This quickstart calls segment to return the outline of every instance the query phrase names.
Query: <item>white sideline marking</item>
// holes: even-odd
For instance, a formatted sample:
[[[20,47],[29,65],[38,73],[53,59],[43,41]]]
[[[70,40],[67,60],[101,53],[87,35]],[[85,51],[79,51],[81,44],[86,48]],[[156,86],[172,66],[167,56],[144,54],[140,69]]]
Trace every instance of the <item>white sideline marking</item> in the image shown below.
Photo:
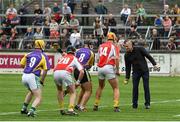
[[[180,100],[180,99],[176,99],[178,100],[171,100],[159,101],[151,102],[151,104],[155,104],[164,103],[179,102]],[[0,116],[7,115],[9,115],[20,114],[20,110],[19,112],[4,112],[0,113]],[[41,112],[52,111],[57,111],[60,109],[53,109],[51,110],[37,110],[37,112]],[[121,104],[121,106],[125,106],[130,105],[132,104]],[[100,106],[98,107],[103,108],[108,107],[106,106]],[[174,115],[174,117],[180,117],[180,113],[179,115]],[[141,103],[139,104],[143,104],[145,103]],[[88,108],[90,108],[89,106]]]

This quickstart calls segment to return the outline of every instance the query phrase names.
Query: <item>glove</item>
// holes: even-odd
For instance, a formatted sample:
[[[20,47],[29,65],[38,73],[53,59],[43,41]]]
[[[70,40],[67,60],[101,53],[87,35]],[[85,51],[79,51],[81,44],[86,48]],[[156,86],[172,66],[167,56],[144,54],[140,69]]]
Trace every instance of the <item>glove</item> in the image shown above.
[[[126,79],[123,81],[124,85],[128,84],[129,80],[130,79]]]

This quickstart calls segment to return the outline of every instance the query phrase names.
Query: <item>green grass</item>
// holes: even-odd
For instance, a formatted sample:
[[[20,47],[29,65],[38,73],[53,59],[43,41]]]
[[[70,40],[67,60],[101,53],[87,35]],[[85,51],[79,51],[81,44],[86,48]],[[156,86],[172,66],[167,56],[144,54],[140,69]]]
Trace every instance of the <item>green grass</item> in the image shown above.
[[[30,118],[20,114],[20,110],[27,90],[21,83],[21,75],[6,75],[2,74],[4,75],[0,75],[0,120],[8,121],[13,120],[19,121],[21,120],[30,121],[34,120],[38,121],[42,120],[49,121],[92,121],[123,121],[125,120],[144,121],[161,120],[159,121],[172,120],[180,120],[180,117],[174,115],[180,115],[180,90],[179,92],[180,86],[180,77],[150,77],[151,101],[153,102],[151,105],[151,109],[148,110],[144,109],[144,98],[142,82],[140,82],[139,97],[139,106],[137,110],[131,109],[131,100],[132,84],[131,82],[126,86],[122,84],[124,76],[119,77],[120,97],[120,104],[121,112],[117,113],[113,113],[113,106],[112,108],[113,103],[112,90],[107,81],[102,97],[101,102],[101,107],[99,111],[95,112],[92,111],[93,104],[95,96],[95,92],[98,84],[97,76],[93,76],[93,93],[89,101],[87,106],[88,108],[88,112],[80,113],[78,117],[60,116],[58,109],[58,105],[56,97],[56,88],[54,84],[52,76],[47,76],[45,86],[43,89],[43,100],[42,104],[38,108],[37,117],[33,118]],[[65,105],[68,106],[68,95],[65,99]]]

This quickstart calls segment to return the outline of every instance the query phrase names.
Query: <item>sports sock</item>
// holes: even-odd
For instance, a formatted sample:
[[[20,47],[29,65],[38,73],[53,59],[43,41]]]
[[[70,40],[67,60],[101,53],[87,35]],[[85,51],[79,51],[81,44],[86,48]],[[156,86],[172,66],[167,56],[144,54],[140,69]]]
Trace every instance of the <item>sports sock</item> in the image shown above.
[[[60,101],[62,102],[59,102],[59,108],[60,110],[64,110],[64,101]]]
[[[95,99],[95,101],[94,105],[97,106],[99,105],[100,101],[99,99]]]
[[[74,105],[72,105],[70,104],[68,108],[68,111],[74,111]]]
[[[118,100],[114,100],[114,107],[119,107],[119,101]]]

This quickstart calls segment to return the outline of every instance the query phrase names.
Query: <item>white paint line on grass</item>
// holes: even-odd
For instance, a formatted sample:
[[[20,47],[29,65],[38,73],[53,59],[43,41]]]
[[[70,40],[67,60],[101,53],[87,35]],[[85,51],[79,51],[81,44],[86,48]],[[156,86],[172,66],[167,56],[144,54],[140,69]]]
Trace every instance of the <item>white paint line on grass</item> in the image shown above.
[[[179,102],[180,100],[180,99],[176,99],[178,100],[171,100],[159,101],[151,102],[151,104],[157,104],[162,103],[166,103]],[[11,115],[20,114],[20,110],[19,112],[4,112],[0,113],[0,116],[7,115]],[[52,111],[57,111],[60,109],[52,109],[50,110],[37,110],[37,112],[41,112]],[[122,104],[119,106],[129,106],[132,104]],[[107,107],[109,106],[100,106],[98,107],[103,108]],[[175,115],[174,117],[180,117],[180,113],[179,115]],[[139,104],[143,104],[145,103],[141,103]],[[87,107],[90,108],[92,107]]]

